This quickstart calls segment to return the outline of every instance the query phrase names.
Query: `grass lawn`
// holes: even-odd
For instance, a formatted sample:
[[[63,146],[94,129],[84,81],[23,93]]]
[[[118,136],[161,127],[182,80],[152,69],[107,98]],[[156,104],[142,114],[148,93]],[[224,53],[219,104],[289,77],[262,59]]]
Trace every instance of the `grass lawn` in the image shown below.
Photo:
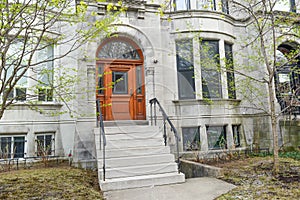
[[[26,170],[19,170],[2,173],[0,173],[0,199],[33,199],[37,200],[42,199],[89,199],[103,199],[103,198],[98,185],[97,172],[89,171],[67,167],[57,167],[55,168],[42,168]]]
[[[272,157],[252,157],[254,158],[249,158],[237,160],[231,162],[225,163],[220,166],[224,169],[224,176],[222,179],[235,185],[237,185],[237,187],[228,193],[216,199],[221,200],[252,199],[282,199],[293,200],[300,199],[300,160],[297,160],[289,158],[280,158],[280,170],[279,174],[275,175],[272,174]]]

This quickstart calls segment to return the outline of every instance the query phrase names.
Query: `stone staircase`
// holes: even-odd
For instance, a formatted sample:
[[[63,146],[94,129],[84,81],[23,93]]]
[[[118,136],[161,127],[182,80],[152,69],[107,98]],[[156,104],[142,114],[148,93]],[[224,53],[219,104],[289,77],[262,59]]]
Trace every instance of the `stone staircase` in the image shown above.
[[[106,126],[105,129],[107,142],[106,151],[106,178],[103,182],[103,165],[102,152],[100,148],[100,137],[99,128],[95,129],[95,136],[98,165],[99,181],[102,191],[106,191],[124,189],[142,187],[148,187],[156,185],[160,185],[176,183],[181,183],[185,181],[184,174],[178,173],[177,164],[174,155],[170,153],[170,148],[163,143],[162,131],[156,126],[124,124],[113,125],[111,126]]]

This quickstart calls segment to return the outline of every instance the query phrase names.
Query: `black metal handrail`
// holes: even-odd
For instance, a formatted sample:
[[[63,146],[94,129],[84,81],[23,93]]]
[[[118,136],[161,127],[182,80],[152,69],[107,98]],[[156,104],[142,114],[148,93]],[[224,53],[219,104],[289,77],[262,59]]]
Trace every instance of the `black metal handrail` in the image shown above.
[[[106,138],[104,127],[104,125],[102,113],[101,109],[100,102],[99,100],[96,100],[97,112],[96,119],[97,117],[97,127],[99,127],[100,135],[100,148],[101,150],[101,145],[102,143],[102,148],[103,158],[102,156],[103,162],[103,167],[102,165],[103,173],[103,181],[105,181],[105,174],[106,170],[105,161],[105,156]]]
[[[165,146],[167,145],[167,138],[166,127],[166,123],[167,121],[171,128],[171,130],[174,134],[176,141],[177,157],[178,173],[180,172],[180,164],[179,147],[179,143],[181,139],[180,138],[177,130],[171,121],[163,108],[157,99],[158,98],[154,98],[149,101],[150,105],[150,115],[151,125],[153,125],[153,121],[154,121],[154,125],[157,125],[157,118],[156,109],[156,105],[158,105],[160,111],[161,111],[163,119],[164,133],[163,135]]]

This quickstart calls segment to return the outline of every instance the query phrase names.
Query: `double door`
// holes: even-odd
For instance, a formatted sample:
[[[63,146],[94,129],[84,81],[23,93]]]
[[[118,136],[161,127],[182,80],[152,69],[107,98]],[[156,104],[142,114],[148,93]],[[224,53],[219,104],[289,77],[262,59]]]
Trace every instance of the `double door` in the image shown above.
[[[143,120],[146,118],[145,107],[145,97],[144,74],[144,70],[142,65],[134,64],[98,64],[97,69],[97,93],[96,97],[100,100],[102,107],[102,112],[105,120]]]

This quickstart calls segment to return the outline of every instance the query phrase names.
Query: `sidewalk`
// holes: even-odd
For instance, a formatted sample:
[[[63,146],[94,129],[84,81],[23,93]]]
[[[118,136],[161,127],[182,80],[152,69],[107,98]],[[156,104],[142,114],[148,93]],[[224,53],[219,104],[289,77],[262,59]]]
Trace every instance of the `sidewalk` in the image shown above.
[[[158,186],[145,188],[141,188],[131,189],[116,191],[105,192],[104,197],[108,200],[212,200],[217,197],[229,191],[235,187],[234,185],[230,184],[218,179],[214,178],[204,177],[199,178],[187,179],[186,178],[186,182],[182,184],[178,184]]]

